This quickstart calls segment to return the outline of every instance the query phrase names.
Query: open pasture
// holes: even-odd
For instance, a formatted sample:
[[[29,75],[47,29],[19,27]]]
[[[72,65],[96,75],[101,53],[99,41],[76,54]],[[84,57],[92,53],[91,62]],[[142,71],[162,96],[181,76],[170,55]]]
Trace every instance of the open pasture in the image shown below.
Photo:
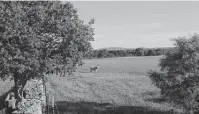
[[[102,114],[133,114],[131,113],[140,114],[153,114],[170,113],[169,110],[173,109],[176,111],[180,111],[171,104],[162,99],[160,95],[159,89],[152,85],[150,79],[146,75],[148,69],[159,70],[157,65],[159,60],[160,56],[156,56],[154,57],[139,57],[117,58],[94,59],[84,60],[85,64],[77,69],[77,72],[72,75],[74,76],[63,77],[57,78],[56,76],[52,75],[48,84],[48,88],[53,91],[50,92],[55,96],[56,103],[60,111],[64,114],[67,112],[85,114],[93,114],[97,113]],[[91,73],[89,68],[92,66],[96,66],[98,63],[100,66],[99,71]]]
[[[100,66],[100,70],[97,72],[102,73],[121,73],[138,74],[146,74],[150,69],[154,70],[158,70],[159,69],[157,65],[158,65],[159,61],[159,60],[161,56],[146,56],[142,57],[126,57],[122,58],[122,57],[117,58],[113,58],[97,59],[90,59],[83,61],[86,63],[82,66],[84,67],[78,67],[80,68],[76,71],[81,73],[85,73],[89,72],[89,68],[92,66],[96,66],[98,63]]]
[[[157,66],[160,56],[156,56],[152,57],[136,57],[116,58],[96,59],[92,59],[84,60],[85,64],[77,69],[77,71],[71,76],[64,77],[60,77],[55,75],[49,75],[49,79],[47,85],[47,90],[51,92],[49,93],[54,95],[58,109],[60,114],[109,114],[166,114],[170,114],[169,110],[173,109],[176,111],[181,111],[160,97],[160,90],[151,84],[150,79],[146,75],[148,69],[159,70],[158,66]],[[6,94],[13,85],[13,81],[1,81],[1,105],[1,109],[4,107],[3,104]],[[90,72],[90,66],[96,66],[98,63],[100,66],[98,72]]]

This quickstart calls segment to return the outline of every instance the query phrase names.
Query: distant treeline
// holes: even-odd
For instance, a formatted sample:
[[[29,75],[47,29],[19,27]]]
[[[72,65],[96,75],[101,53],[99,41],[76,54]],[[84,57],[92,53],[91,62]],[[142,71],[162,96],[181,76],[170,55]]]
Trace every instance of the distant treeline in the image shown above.
[[[133,49],[117,50],[112,50],[104,49],[98,50],[94,50],[89,53],[84,55],[84,58],[88,59],[95,58],[106,58],[121,57],[139,56],[156,56],[163,55],[170,51],[174,51],[177,49],[173,47],[166,48],[139,48]]]

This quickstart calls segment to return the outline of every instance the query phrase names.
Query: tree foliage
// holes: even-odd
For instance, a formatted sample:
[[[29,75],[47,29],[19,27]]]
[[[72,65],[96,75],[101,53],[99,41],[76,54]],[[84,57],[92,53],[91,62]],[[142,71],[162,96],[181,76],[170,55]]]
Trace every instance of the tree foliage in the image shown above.
[[[91,50],[91,45],[90,41],[93,41],[94,29],[91,27],[95,20],[91,20],[87,25],[81,20],[80,20],[76,9],[74,9],[72,4],[67,2],[49,1],[39,1],[35,2],[31,1],[1,1],[0,4],[0,64],[0,77],[5,80],[9,78],[14,79],[15,84],[17,88],[19,95],[22,95],[23,88],[27,81],[33,78],[42,78],[45,74],[54,73],[59,73],[63,75],[68,72],[75,68],[76,64],[81,64],[83,55]]]
[[[138,48],[134,49],[118,50],[110,50],[106,49],[96,50],[91,51],[91,52],[84,55],[85,58],[106,58],[121,57],[137,56],[156,56],[163,55],[170,51],[175,51],[176,49],[172,47],[170,48]]]
[[[198,33],[188,37],[180,37],[174,40],[175,41],[175,45],[178,49],[173,52],[170,52],[166,54],[163,58],[161,58],[159,65],[161,67],[161,71],[159,72],[155,71],[151,71],[149,72],[149,76],[154,84],[159,88],[161,89],[161,92],[163,96],[176,103],[177,104],[183,105],[185,109],[191,113],[194,111],[199,109],[199,103],[198,99],[199,95],[199,37]]]

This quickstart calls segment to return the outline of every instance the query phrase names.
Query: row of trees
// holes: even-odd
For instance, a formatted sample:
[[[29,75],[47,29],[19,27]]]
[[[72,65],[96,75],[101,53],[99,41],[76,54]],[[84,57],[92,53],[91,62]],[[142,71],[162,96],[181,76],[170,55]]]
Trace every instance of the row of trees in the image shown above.
[[[174,48],[150,48],[152,49],[148,48],[136,48],[136,49],[120,50],[109,50],[105,49],[99,50],[94,50],[89,53],[85,54],[84,57],[87,58],[105,58],[120,57],[136,56],[154,56],[163,55],[170,51],[174,51],[176,49]]]

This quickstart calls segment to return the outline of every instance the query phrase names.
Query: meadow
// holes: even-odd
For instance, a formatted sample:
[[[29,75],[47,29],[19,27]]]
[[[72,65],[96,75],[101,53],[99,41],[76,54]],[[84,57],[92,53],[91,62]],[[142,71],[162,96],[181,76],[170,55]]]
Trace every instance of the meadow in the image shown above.
[[[146,56],[144,57],[132,57],[116,58],[94,59],[90,59],[84,60],[85,64],[82,66],[78,67],[77,71],[70,76],[65,77],[61,77],[54,75],[50,75],[47,84],[47,90],[50,95],[55,97],[55,104],[58,110],[56,113],[63,114],[172,114],[170,110],[174,110],[176,112],[183,112],[180,108],[175,106],[162,98],[160,94],[160,90],[153,85],[147,75],[148,70],[159,70],[158,64],[161,56]],[[0,84],[1,90],[0,92],[1,104],[5,98],[5,95],[13,85],[13,81],[1,81]],[[98,72],[90,72],[90,66],[96,66],[97,64],[100,65]],[[47,112],[52,113],[52,109],[48,108]]]
[[[61,114],[124,114],[172,114],[171,109],[175,112],[181,112],[182,110],[162,98],[161,99],[160,90],[153,85],[150,80],[147,76],[147,72],[151,69],[152,70],[159,70],[158,64],[161,56],[150,56],[146,57],[136,57],[114,58],[96,59],[92,59],[84,60],[85,64],[77,69],[77,70],[72,76],[56,78],[58,77],[52,74],[48,83],[48,88],[51,94],[55,95],[56,104],[60,113]],[[89,68],[92,66],[96,66],[98,63],[100,66],[99,71],[95,73],[95,72],[90,73]]]

